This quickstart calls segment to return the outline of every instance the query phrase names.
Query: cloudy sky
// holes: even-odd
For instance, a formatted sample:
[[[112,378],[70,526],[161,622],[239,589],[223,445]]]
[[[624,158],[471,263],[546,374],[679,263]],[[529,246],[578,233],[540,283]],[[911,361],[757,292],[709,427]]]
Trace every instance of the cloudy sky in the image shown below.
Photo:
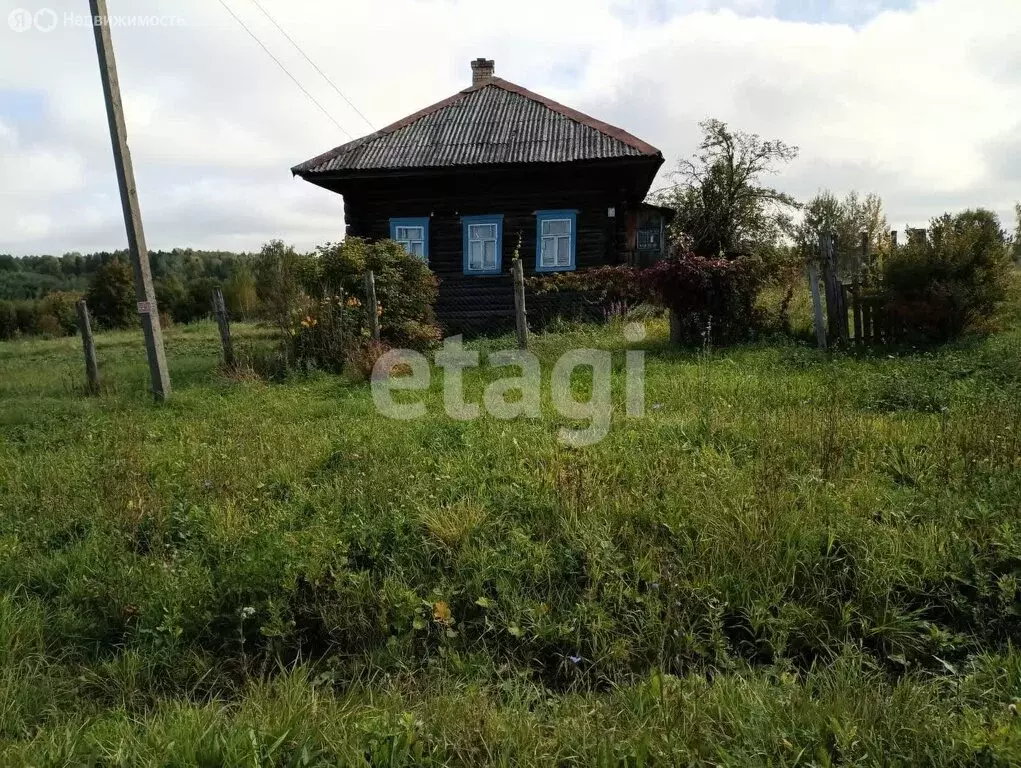
[[[498,75],[626,129],[664,150],[668,169],[697,146],[699,120],[712,115],[744,130],[799,145],[802,155],[774,183],[804,200],[821,188],[881,193],[893,228],[924,224],[931,215],[981,204],[1007,218],[1021,193],[1021,0],[359,0],[257,0],[356,105],[353,110],[249,0],[224,0],[340,124],[342,131],[315,106],[216,0],[109,0],[111,15],[163,16],[163,25],[113,29],[140,198],[150,247],[254,249],[275,236],[304,248],[339,237],[343,229],[342,199],[290,176],[290,166],[370,130],[386,124],[470,85],[470,58],[495,58]],[[124,247],[125,242],[87,0],[0,0],[0,253],[59,253]],[[27,10],[49,31],[23,24]]]

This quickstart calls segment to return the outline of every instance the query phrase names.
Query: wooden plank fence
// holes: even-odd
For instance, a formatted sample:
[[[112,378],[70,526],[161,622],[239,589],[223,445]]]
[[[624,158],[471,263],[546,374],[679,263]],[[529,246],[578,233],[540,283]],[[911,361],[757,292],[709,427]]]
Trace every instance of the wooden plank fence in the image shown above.
[[[853,266],[854,276],[845,282],[838,275],[836,265],[836,236],[832,233],[820,232],[818,250],[815,257],[809,260],[807,273],[812,294],[817,342],[820,349],[842,345],[867,346],[892,344],[904,337],[902,331],[888,314],[885,297],[869,284],[865,276],[873,267],[867,235],[863,232],[859,252],[855,254]],[[909,237],[913,240],[926,237],[926,230],[909,230]],[[899,236],[894,230],[891,234],[891,249],[896,250]],[[825,308],[821,307],[824,298]]]

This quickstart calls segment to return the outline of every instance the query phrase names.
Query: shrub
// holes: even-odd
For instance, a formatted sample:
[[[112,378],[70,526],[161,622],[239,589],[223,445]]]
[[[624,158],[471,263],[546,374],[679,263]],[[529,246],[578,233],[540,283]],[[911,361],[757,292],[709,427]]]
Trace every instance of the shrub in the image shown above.
[[[433,307],[437,292],[436,279],[424,262],[407,254],[399,244],[389,240],[373,243],[350,237],[342,243],[321,245],[312,256],[303,256],[276,240],[264,247],[256,269],[256,284],[262,305],[281,335],[278,355],[261,368],[278,372],[279,368],[318,369],[338,373],[345,369],[359,371],[378,349],[394,346],[424,349],[440,340],[442,334],[435,322]],[[366,305],[365,273],[374,271],[381,343],[370,342]]]
[[[289,335],[294,326],[294,317],[304,297],[306,285],[312,282],[310,275],[315,273],[315,267],[309,257],[298,254],[293,247],[287,246],[281,241],[274,240],[264,246],[256,264],[256,291],[265,313],[283,335]]]
[[[689,342],[708,341],[714,344],[726,344],[745,338],[762,323],[761,311],[756,308],[756,299],[763,285],[765,275],[761,262],[751,257],[740,257],[733,260],[705,258],[684,254],[670,257],[645,270],[642,279],[650,293],[671,312],[671,339],[675,342]]]
[[[703,258],[686,253],[670,257],[644,269],[623,265],[601,267],[582,271],[529,278],[529,286],[540,293],[575,291],[588,293],[606,316],[623,314],[650,301],[664,307],[672,312],[671,330],[672,340],[676,342],[705,341],[707,329],[712,343],[729,343],[746,337],[762,323],[762,312],[756,308],[756,300],[763,285],[766,271],[760,261],[749,257],[739,257],[733,260]]]
[[[590,293],[598,304],[604,307],[615,305],[638,306],[649,299],[648,287],[643,278],[644,270],[626,265],[612,265],[578,271],[547,274],[527,278],[528,287],[540,293],[548,293],[578,291]]]
[[[346,299],[340,296],[327,296],[307,301],[298,316],[297,324],[292,331],[292,362],[305,371],[318,369],[336,373],[341,373],[350,352],[360,340],[363,321],[361,303],[353,297]]]
[[[28,300],[17,301],[14,306],[17,328],[18,332],[23,335],[32,335],[38,332],[37,324],[38,316],[38,309],[37,302]]]
[[[186,322],[190,319],[189,306],[189,294],[181,280],[174,276],[155,281],[154,286],[158,306],[162,313],[168,313],[176,322]]]
[[[17,334],[19,329],[18,322],[18,317],[15,303],[10,301],[0,300],[0,340],[8,340],[14,338]]]
[[[344,373],[351,379],[358,382],[367,381],[371,376],[374,367],[378,359],[392,348],[388,344],[370,339],[363,339],[350,350],[344,368]]]
[[[37,333],[46,338],[55,338],[63,335],[59,320],[53,315],[42,311],[37,317],[36,326]]]
[[[62,291],[46,295],[40,302],[40,315],[52,317],[55,322],[51,335],[74,335],[77,330],[77,324],[76,303],[81,296],[77,293]]]
[[[969,330],[978,330],[985,326],[1006,294],[1009,284],[1011,264],[1007,238],[996,215],[986,210],[968,210],[956,216],[946,214],[932,221],[927,239],[916,238],[890,256],[884,267],[883,282],[887,293],[886,310],[896,331],[905,334],[909,339],[939,342],[954,338]]]
[[[92,279],[87,295],[87,302],[91,313],[97,325],[103,328],[124,328],[135,323],[136,309],[134,281],[131,269],[128,265],[118,259],[113,259],[98,269]]]
[[[369,243],[360,238],[348,238],[342,243],[317,247],[319,290],[357,297],[361,301],[365,301],[364,275],[370,270],[374,273],[382,339],[397,346],[425,347],[442,337],[435,324],[434,306],[438,289],[436,278],[423,260],[408,254],[398,243],[391,240]]]

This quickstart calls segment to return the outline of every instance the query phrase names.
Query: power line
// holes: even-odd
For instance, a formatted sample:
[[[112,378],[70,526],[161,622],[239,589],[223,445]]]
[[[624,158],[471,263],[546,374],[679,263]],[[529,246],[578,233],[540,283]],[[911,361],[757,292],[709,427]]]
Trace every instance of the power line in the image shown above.
[[[342,133],[350,139],[354,137],[347,131],[343,127],[325,108],[286,68],[281,62],[261,41],[234,11],[226,4],[225,0],[219,0],[220,4],[224,7],[248,34],[273,60],[277,65],[295,84],[336,126]]]
[[[257,0],[252,0],[252,2],[283,35],[291,44],[305,59],[333,88],[340,96],[362,119],[369,126],[371,130],[376,131],[375,127],[372,123],[355,105],[333,81],[304,51],[279,23],[269,13]]]

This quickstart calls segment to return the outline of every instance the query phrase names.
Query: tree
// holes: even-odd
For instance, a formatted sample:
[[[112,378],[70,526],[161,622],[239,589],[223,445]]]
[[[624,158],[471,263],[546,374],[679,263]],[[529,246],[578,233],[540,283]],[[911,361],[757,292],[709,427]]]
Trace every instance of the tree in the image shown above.
[[[837,236],[837,262],[845,266],[855,263],[854,258],[860,253],[862,232],[867,235],[871,253],[876,254],[885,251],[889,233],[889,228],[883,209],[882,199],[878,194],[870,193],[861,198],[853,189],[841,201],[830,190],[823,190],[804,206],[804,217],[798,233],[798,240],[804,249],[813,249],[818,245],[818,232],[834,232]]]
[[[161,312],[169,313],[170,317],[176,322],[187,322],[191,319],[189,306],[190,302],[189,294],[183,283],[176,276],[172,275],[166,278],[154,281],[154,286],[158,305]]]
[[[258,298],[256,281],[252,273],[247,267],[235,265],[223,288],[225,303],[230,314],[235,318],[247,318],[253,315],[258,307]]]
[[[884,266],[884,282],[888,296],[888,309],[897,325],[912,334],[934,342],[953,338],[967,330],[986,326],[1006,294],[1010,279],[1011,263],[1007,237],[996,214],[983,208],[952,215],[948,213],[931,221],[928,238],[915,238],[891,256]]]
[[[731,257],[772,249],[794,232],[792,214],[799,206],[791,196],[760,183],[762,177],[797,158],[798,149],[779,140],[764,140],[760,136],[732,130],[724,123],[714,118],[699,123],[704,135],[699,150],[693,157],[681,161],[675,174],[681,180],[674,188],[661,196],[660,202],[678,210],[672,228],[674,236],[689,240],[691,249],[696,255],[712,257]]]
[[[1015,216],[1016,220],[1015,231],[1013,237],[1013,256],[1015,261],[1021,263],[1021,202],[1015,203]]]
[[[98,325],[105,328],[121,328],[128,327],[135,323],[136,308],[134,283],[131,268],[119,259],[114,259],[101,266],[93,276],[87,295],[87,302],[92,315]]]
[[[257,293],[266,313],[279,328],[285,332],[291,327],[292,313],[299,304],[301,298],[305,293],[305,289],[312,268],[310,259],[298,254],[292,246],[288,246],[279,240],[274,240],[264,245],[256,263],[256,283]]]

